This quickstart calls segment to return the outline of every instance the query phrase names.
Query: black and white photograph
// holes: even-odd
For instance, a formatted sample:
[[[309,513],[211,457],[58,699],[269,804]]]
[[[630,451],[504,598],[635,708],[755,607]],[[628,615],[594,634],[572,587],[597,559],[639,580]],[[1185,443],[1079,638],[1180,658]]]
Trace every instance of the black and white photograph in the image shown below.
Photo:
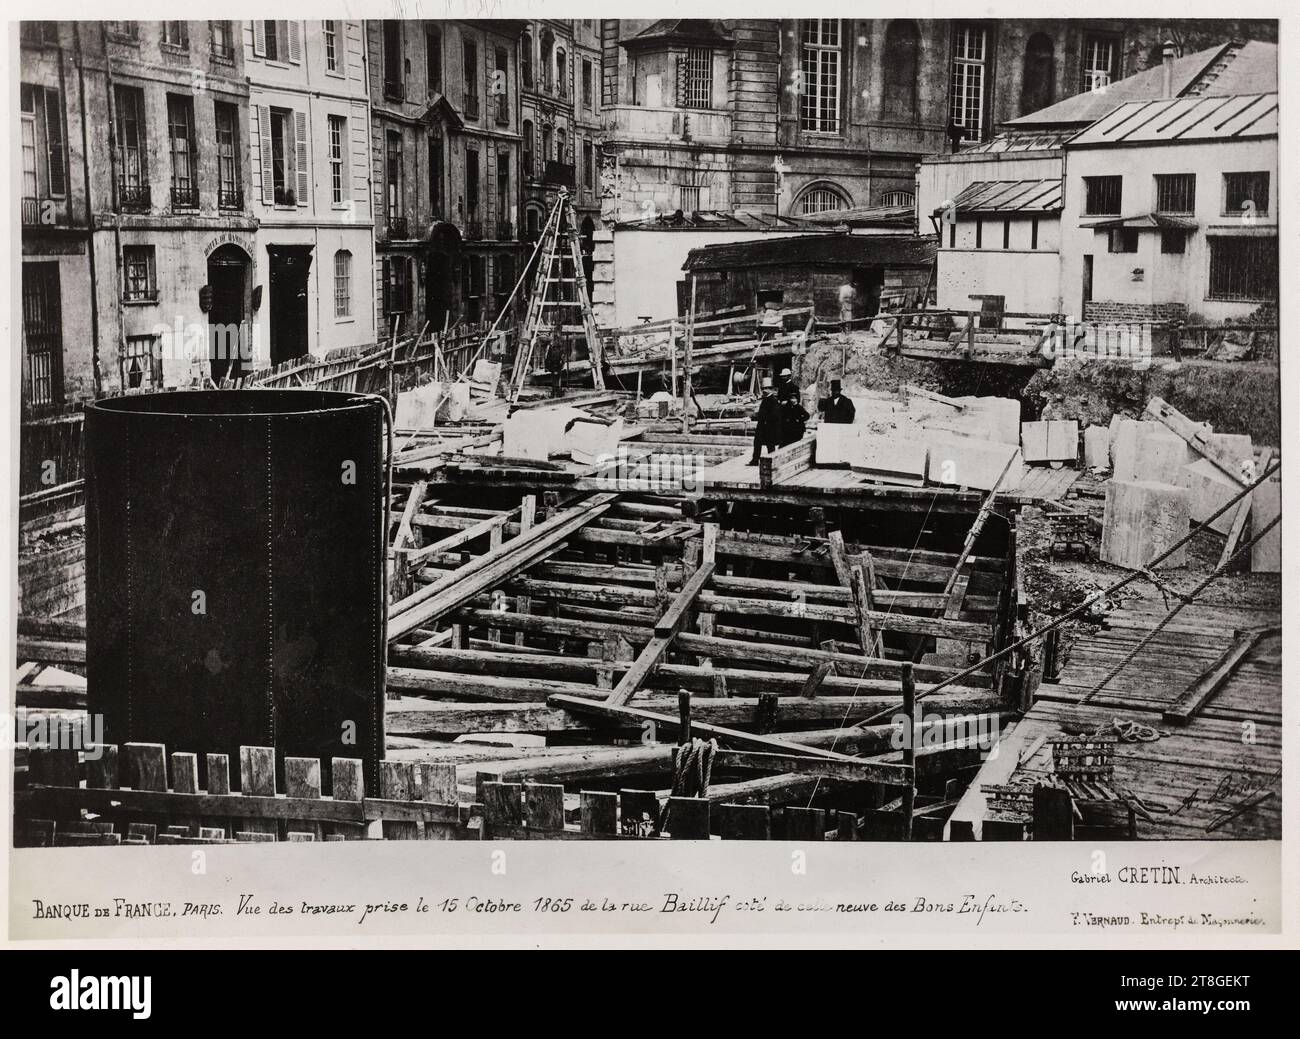
[[[1288,43],[1279,12],[1151,4],[1156,17],[969,5],[832,7],[823,18],[792,4],[717,7],[617,5],[618,18],[543,18],[565,5],[365,5],[338,19],[110,21],[107,8],[9,24],[10,294],[14,684],[7,760],[11,940],[274,935],[430,935],[445,927],[535,928],[860,934],[902,928],[1187,937],[1177,912],[1216,936],[1283,931],[1284,741],[1284,694],[1282,461],[1294,436],[1294,369],[1283,379],[1280,259],[1284,200],[1279,72]],[[512,896],[520,854],[552,864]],[[801,855],[836,865],[799,891]],[[155,13],[223,13],[178,1]]]

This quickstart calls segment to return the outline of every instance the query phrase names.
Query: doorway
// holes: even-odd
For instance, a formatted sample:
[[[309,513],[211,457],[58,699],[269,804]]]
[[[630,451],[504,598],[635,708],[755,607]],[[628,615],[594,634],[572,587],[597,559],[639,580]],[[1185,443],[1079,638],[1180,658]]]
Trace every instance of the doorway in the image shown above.
[[[308,276],[312,260],[312,246],[268,246],[270,262],[269,281],[269,304],[270,358],[273,365],[304,355],[308,352]]]
[[[219,384],[224,378],[239,378],[249,370],[252,360],[252,335],[247,323],[245,300],[249,255],[235,244],[226,244],[214,251],[207,260],[207,282],[211,292],[211,304],[208,312],[210,369],[212,379]]]
[[[1092,301],[1093,297],[1094,258],[1092,254],[1084,254],[1083,259],[1082,282],[1082,309],[1086,311],[1086,305]],[[1086,319],[1086,313],[1080,313],[1080,319]]]

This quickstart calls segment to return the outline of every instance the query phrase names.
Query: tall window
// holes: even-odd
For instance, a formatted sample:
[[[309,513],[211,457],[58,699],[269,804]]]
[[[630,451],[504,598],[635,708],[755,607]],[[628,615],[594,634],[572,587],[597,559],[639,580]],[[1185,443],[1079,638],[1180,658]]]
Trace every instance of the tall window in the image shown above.
[[[542,34],[541,43],[540,63],[542,74],[542,87],[546,92],[551,92],[553,88],[553,39],[547,30]]]
[[[386,138],[386,202],[388,221],[392,233],[394,223],[398,222],[403,214],[403,162],[402,135],[396,131],[388,131]]]
[[[218,168],[218,205],[222,208],[241,208],[243,203],[240,188],[240,180],[238,111],[235,105],[223,102],[216,102],[214,107]]]
[[[383,22],[384,96],[389,99],[400,100],[405,98],[402,50],[401,21],[389,19]]]
[[[552,156],[552,128],[548,125],[543,125],[541,133],[541,144],[539,158],[539,163],[542,168],[541,171],[544,175],[546,163],[550,161]]]
[[[172,205],[183,207],[194,207],[198,205],[198,193],[196,151],[192,97],[168,94],[167,99],[170,153],[172,166]]]
[[[428,142],[429,199],[432,212],[435,218],[443,218],[444,200],[443,193],[445,158],[443,137],[436,135],[430,135]]]
[[[983,139],[987,53],[987,29],[972,25],[962,25],[957,28],[954,43],[950,98],[950,117],[953,124],[960,129],[962,142],[974,142]]]
[[[333,20],[323,20],[322,25],[322,31],[327,71],[334,72],[338,71],[338,61],[336,28],[337,22]]]
[[[162,362],[159,337],[154,334],[127,336],[124,350],[120,359],[120,377],[123,389],[153,388],[162,386]]]
[[[496,197],[497,219],[503,226],[499,229],[498,238],[507,239],[511,236],[508,226],[511,222],[510,166],[508,153],[503,151],[498,153],[496,175]]]
[[[351,273],[352,255],[350,251],[344,249],[336,251],[334,258],[334,306],[336,318],[345,318],[351,316]]]
[[[478,219],[480,170],[479,161],[479,152],[475,149],[466,149],[465,187],[465,202],[468,218],[474,220]]]
[[[480,102],[478,64],[478,52],[476,43],[466,40],[463,46],[463,73],[464,77],[465,111],[466,117],[476,120],[479,116],[479,106]]]
[[[390,256],[383,259],[384,291],[384,310],[386,314],[404,313],[410,309],[411,297],[410,257]]]
[[[557,128],[555,132],[555,160],[558,164],[566,162],[566,136],[565,131],[561,128]]]
[[[432,31],[426,33],[426,70],[427,92],[430,97],[437,93],[441,93],[443,89],[442,50],[442,36],[440,32]]]
[[[582,98],[582,105],[589,110],[594,110],[594,89],[593,84],[594,78],[593,65],[590,60],[584,58],[582,62],[581,80]]]
[[[527,177],[533,177],[535,172],[534,159],[534,126],[531,120],[524,120],[522,127],[522,176]]]
[[[594,153],[593,142],[589,139],[585,139],[582,146],[582,184],[585,189],[590,190],[595,187],[594,166]]]
[[[1084,207],[1084,215],[1093,215],[1115,216],[1120,215],[1122,208],[1122,177],[1115,175],[1083,178],[1085,192]]]
[[[801,20],[801,68],[802,90],[800,98],[800,116],[801,128],[809,132],[836,133],[840,131],[841,43],[840,21],[835,19]]]
[[[188,27],[186,21],[163,21],[161,42],[166,45],[181,49],[188,49]]]
[[[503,48],[497,48],[495,52],[495,68],[492,85],[496,122],[503,125],[509,122],[508,66],[509,60],[507,51]]]
[[[813,215],[826,212],[835,211],[845,208],[845,198],[833,189],[822,187],[818,187],[806,191],[801,197],[798,209],[801,215]]]
[[[23,398],[26,405],[46,405],[62,403],[64,398],[62,362],[63,356],[59,266],[57,262],[22,263],[23,344],[25,355]]]
[[[883,65],[884,73],[883,110],[886,115],[893,118],[910,118],[915,112],[917,97],[918,54],[920,43],[920,35],[915,22],[908,20],[893,20],[886,31]]]
[[[210,26],[211,52],[213,56],[225,60],[229,60],[233,58],[234,39],[231,21],[211,21]]]
[[[282,60],[278,29],[279,23],[273,20],[262,20],[260,23],[262,27],[260,32],[255,33],[264,37],[263,56],[272,61]],[[257,49],[255,44],[255,54]]]
[[[532,38],[530,34],[524,32],[521,42],[522,74],[524,88],[532,89],[534,80],[533,67]]]
[[[1027,41],[1024,60],[1021,91],[1020,112],[1026,114],[1040,110],[1052,104],[1054,93],[1055,67],[1054,62],[1054,45],[1051,37],[1043,33],[1035,33]]]
[[[1196,174],[1165,174],[1155,176],[1157,190],[1156,211],[1160,213],[1183,214],[1192,214],[1195,210]]]
[[[149,204],[143,90],[118,84],[115,88],[115,104],[117,120],[117,135],[119,198],[124,207]]]
[[[712,77],[713,51],[708,48],[691,47],[683,59],[683,96],[681,100],[682,107],[702,109],[712,108]]]
[[[271,173],[273,192],[273,200],[276,205],[289,205],[295,202],[290,165],[294,154],[290,126],[291,114],[288,110],[278,109],[271,109],[269,114],[270,132]]]
[[[568,77],[567,57],[564,48],[557,48],[555,61],[556,71],[556,84],[558,97],[567,97]]]
[[[153,245],[123,246],[122,255],[124,286],[123,300],[130,302],[148,302],[157,300],[155,249]]]
[[[347,198],[348,194],[346,190],[344,153],[347,136],[347,120],[345,116],[331,115],[328,118],[328,149],[331,177],[332,198],[333,204],[342,204]]]
[[[20,91],[21,133],[21,146],[23,157],[24,197],[33,200],[32,205],[40,198],[63,198],[67,192],[66,163],[61,94],[55,89],[23,84]]]
[[[1118,78],[1118,69],[1119,47],[1114,37],[1092,34],[1087,34],[1084,38],[1080,91],[1098,90],[1105,87]]]

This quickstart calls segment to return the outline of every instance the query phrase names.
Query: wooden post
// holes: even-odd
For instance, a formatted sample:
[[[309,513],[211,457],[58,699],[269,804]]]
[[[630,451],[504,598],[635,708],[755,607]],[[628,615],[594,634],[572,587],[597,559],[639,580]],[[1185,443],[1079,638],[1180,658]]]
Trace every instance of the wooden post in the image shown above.
[[[692,374],[697,281],[696,275],[692,272],[690,301],[685,339],[683,374],[682,407],[682,433],[688,433],[690,429],[690,409],[693,397]]]
[[[685,690],[681,690],[678,694],[679,734],[678,743],[680,747],[684,747],[691,742],[691,694]]]
[[[912,663],[908,661],[903,663],[901,671],[904,717],[903,723],[904,729],[903,734],[904,740],[902,754],[904,764],[912,769],[908,787],[902,797],[903,826],[905,839],[911,840],[916,790],[915,720],[916,700],[916,689]]]

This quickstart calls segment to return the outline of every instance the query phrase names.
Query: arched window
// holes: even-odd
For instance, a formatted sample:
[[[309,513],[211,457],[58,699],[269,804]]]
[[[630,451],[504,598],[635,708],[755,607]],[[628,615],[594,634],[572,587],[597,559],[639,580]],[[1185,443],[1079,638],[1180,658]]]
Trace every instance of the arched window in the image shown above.
[[[1050,37],[1042,33],[1036,33],[1030,37],[1026,44],[1021,93],[1020,114],[1026,114],[1040,110],[1052,104],[1054,95],[1054,46]]]
[[[542,86],[549,93],[553,88],[553,37],[549,31],[543,32],[541,40],[541,53],[540,57],[543,81]]]
[[[911,206],[915,204],[915,195],[910,191],[888,191],[880,196],[879,206],[890,207]]]
[[[920,35],[915,22],[908,20],[893,20],[886,31],[884,55],[883,111],[886,116],[909,118],[914,115],[917,98],[917,76]]]
[[[555,161],[558,163],[565,163],[565,158],[566,138],[565,131],[561,128],[557,128],[555,132]]]
[[[349,250],[341,249],[334,254],[334,290],[335,312],[336,319],[351,317],[351,298],[352,254]]]
[[[796,203],[795,210],[799,215],[808,216],[847,208],[848,204],[844,195],[835,188],[825,185],[816,185],[805,190]]]
[[[524,120],[522,126],[522,173],[525,178],[530,178],[534,176],[535,162],[534,150],[535,146],[534,133],[534,126],[532,120]]]
[[[556,76],[557,94],[561,97],[567,97],[567,61],[566,52],[561,48],[557,48],[556,53]]]
[[[551,146],[552,134],[551,126],[543,125],[541,136],[541,148],[539,160],[543,166],[546,162],[550,161],[552,154]]]
[[[522,65],[522,75],[523,85],[527,88],[533,88],[533,62],[532,39],[531,34],[525,32],[522,37],[521,45]]]

